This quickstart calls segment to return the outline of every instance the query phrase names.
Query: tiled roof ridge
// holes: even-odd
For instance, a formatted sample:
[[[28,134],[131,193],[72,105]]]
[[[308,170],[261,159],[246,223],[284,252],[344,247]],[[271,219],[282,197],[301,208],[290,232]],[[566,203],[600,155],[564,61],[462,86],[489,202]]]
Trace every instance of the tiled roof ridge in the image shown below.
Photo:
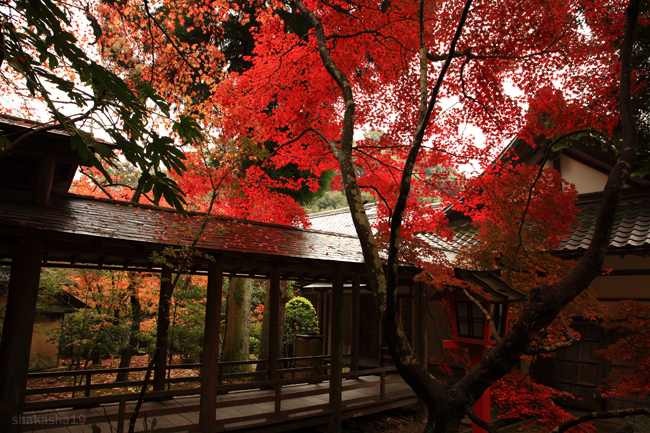
[[[48,126],[51,122],[41,122],[29,119],[19,117],[0,112],[0,123],[5,123],[14,126],[31,129]],[[54,134],[66,137],[71,137],[69,133],[62,127],[59,127],[40,132],[43,134]],[[97,142],[113,147],[116,145],[113,142],[97,137],[92,133],[92,139]]]
[[[307,214],[308,219],[316,218],[341,214],[350,213],[350,207],[343,207],[336,209],[332,209],[324,211],[315,212]],[[378,205],[375,203],[368,203],[363,205],[365,210],[370,209]]]
[[[180,215],[175,209],[163,206],[159,206],[143,203],[137,203],[131,202],[71,193],[57,193],[53,192],[51,195],[69,198],[82,201],[97,202],[121,206],[127,206],[149,210],[151,210],[173,214]],[[268,223],[222,215],[213,214],[209,217],[216,220],[230,221],[259,226],[263,226],[273,228],[277,228],[288,229],[296,231],[318,233],[326,233],[348,238],[357,238],[356,236],[307,228],[302,228],[294,226],[274,223]],[[188,216],[196,216],[194,217],[209,216],[205,212],[187,211]]]
[[[26,128],[35,128],[47,126],[50,122],[41,122],[29,119],[22,118],[4,113],[0,113],[0,121],[15,126]],[[53,133],[61,135],[69,136],[69,134],[63,129],[54,128],[44,132],[49,133]]]

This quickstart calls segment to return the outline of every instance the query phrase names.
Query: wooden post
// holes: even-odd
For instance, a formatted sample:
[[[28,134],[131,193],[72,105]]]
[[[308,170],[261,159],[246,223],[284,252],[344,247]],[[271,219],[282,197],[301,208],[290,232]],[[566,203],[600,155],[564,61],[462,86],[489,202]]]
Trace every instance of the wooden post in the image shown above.
[[[491,423],[491,400],[490,389],[489,386],[478,400],[473,407],[474,413],[481,419],[487,423]],[[469,348],[470,364],[472,367],[478,364],[487,350],[486,346],[478,345],[471,345]],[[487,431],[476,424],[472,422],[472,433],[487,433]]]
[[[217,390],[219,379],[218,366],[220,333],[221,311],[223,280],[223,264],[221,257],[217,257],[215,262],[211,262],[209,266],[207,293],[203,354],[201,374],[201,394],[199,420],[200,428],[202,432],[210,433],[216,431]]]
[[[29,234],[17,248],[12,260],[12,263],[5,317],[0,345],[0,431],[7,433],[19,432],[18,418],[23,411],[32,336],[40,277],[41,263],[43,255],[43,244],[39,234]]]
[[[280,278],[278,270],[275,267],[271,272],[269,290],[270,290],[269,321],[268,353],[267,374],[267,380],[272,381],[278,379],[278,360],[280,356],[280,341],[281,336],[280,331],[279,315],[280,303]]]
[[[415,305],[416,311],[417,339],[418,359],[427,369],[428,363],[427,332],[427,298],[425,292],[425,286],[421,283],[415,283]],[[428,416],[428,410],[426,404],[420,398],[418,400],[416,415],[418,419],[426,421]]]
[[[157,327],[156,340],[156,347],[154,372],[153,387],[153,391],[163,391],[165,387],[167,353],[168,349],[168,333],[170,321],[169,317],[170,303],[173,291],[172,280],[172,269],[166,266],[163,266],[161,274]]]
[[[331,326],[332,331],[331,336],[330,386],[330,407],[332,411],[328,432],[331,433],[341,433],[342,409],[342,371],[343,367],[342,356],[343,324],[343,277],[340,268],[334,270],[332,281],[331,312],[332,321]]]
[[[352,283],[352,301],[351,334],[351,371],[359,371],[360,341],[360,276],[354,275]]]
[[[90,371],[86,373],[86,378],[84,394],[85,397],[90,397],[91,395],[91,388],[92,374]]]
[[[124,397],[120,399],[118,409],[118,416],[119,416],[117,428],[117,433],[123,433],[124,431],[124,423],[126,419],[126,397],[125,399]]]
[[[56,163],[53,156],[45,156],[39,160],[39,166],[36,179],[36,183],[32,199],[34,203],[42,205],[49,203],[52,188]]]
[[[319,291],[319,300],[320,310],[318,314],[319,319],[320,323],[319,326],[321,333],[323,336],[323,354],[330,354],[330,324],[329,307],[328,303],[330,299],[326,291]]]

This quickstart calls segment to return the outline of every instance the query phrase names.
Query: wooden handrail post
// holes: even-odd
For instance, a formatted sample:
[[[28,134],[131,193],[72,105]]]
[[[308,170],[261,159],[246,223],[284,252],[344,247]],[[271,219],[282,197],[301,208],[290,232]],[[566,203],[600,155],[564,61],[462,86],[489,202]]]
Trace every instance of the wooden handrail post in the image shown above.
[[[384,371],[381,372],[380,389],[380,400],[384,400],[385,399],[386,381],[386,372]]]
[[[282,385],[278,384],[275,389],[275,408],[274,415],[275,419],[279,419],[280,417],[281,407],[282,393],[281,395]]]
[[[124,431],[124,427],[126,407],[126,400],[127,399],[123,398],[119,400],[119,415],[117,429],[117,433],[123,433]]]
[[[84,392],[85,397],[90,397],[91,393],[91,379],[92,373],[89,371],[87,371],[85,375],[86,375],[85,389]]]

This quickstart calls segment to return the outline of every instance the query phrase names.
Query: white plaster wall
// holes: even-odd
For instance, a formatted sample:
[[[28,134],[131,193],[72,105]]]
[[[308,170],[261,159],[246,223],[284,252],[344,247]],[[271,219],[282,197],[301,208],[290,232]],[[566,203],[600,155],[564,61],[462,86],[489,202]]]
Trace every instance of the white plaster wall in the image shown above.
[[[607,179],[607,175],[575,160],[566,156],[562,156],[560,161],[561,165],[561,172],[564,179],[573,184],[574,184],[579,194],[598,192],[602,191],[605,185]]]

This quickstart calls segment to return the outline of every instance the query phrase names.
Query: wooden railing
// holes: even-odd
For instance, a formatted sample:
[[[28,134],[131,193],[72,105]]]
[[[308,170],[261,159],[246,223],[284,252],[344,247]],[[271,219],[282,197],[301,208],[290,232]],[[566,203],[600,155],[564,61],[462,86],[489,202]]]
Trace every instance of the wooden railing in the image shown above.
[[[148,367],[132,367],[128,368],[92,369],[29,373],[26,394],[30,403],[37,399],[31,396],[37,396],[44,399],[53,394],[70,393],[70,397],[75,398],[77,393],[82,393],[84,397],[92,397],[95,390],[95,396],[101,395],[101,390],[110,390],[140,387],[144,386],[144,380],[113,381],[101,383],[93,382],[93,378],[100,375],[118,375],[118,373],[139,373],[143,377]],[[278,371],[279,377],[293,377],[297,374],[321,375],[327,372],[329,365],[329,355],[284,358],[278,359],[280,367]],[[233,373],[224,373],[227,368],[248,365],[266,365],[268,360],[249,360],[245,361],[219,362],[218,366],[219,384],[236,381],[252,381],[259,382],[264,380],[267,374],[264,368],[259,371],[248,371]],[[200,380],[200,374],[188,376],[172,377],[174,371],[193,370],[200,372],[201,364],[181,364],[167,366],[167,376],[165,382],[167,388],[191,387],[196,385]],[[43,379],[49,378],[69,379],[73,384],[47,387],[30,387],[30,380]],[[307,362],[313,365],[296,366],[299,362]]]
[[[229,417],[227,421],[219,420],[218,424],[222,429],[225,425],[244,421],[264,423],[286,419],[291,415],[291,421],[302,417],[313,416],[314,411],[319,411],[320,416],[330,414],[329,403],[307,406],[303,405],[293,409],[282,409],[282,402],[289,400],[330,393],[329,386],[307,388],[303,391],[283,393],[283,389],[290,385],[319,382],[324,382],[330,379],[330,375],[324,374],[306,377],[287,377],[287,373],[294,373],[296,369],[302,372],[307,371],[305,367],[285,369],[285,378],[272,381],[233,383],[218,385],[217,394],[224,394],[234,391],[268,389],[273,391],[266,394],[252,398],[243,394],[234,394],[227,399],[218,398],[218,408],[225,408],[274,402],[274,411],[239,417]],[[138,393],[130,393],[52,400],[45,400],[26,403],[25,411],[38,411],[95,405],[117,404],[117,411],[110,413],[105,410],[103,415],[84,417],[83,424],[88,425],[110,422],[112,426],[116,426],[116,432],[122,433],[131,414],[126,411],[128,401],[132,403],[138,399]],[[386,375],[396,371],[394,367],[384,367],[343,373],[344,379],[360,379],[358,380],[344,380],[343,391],[371,387],[378,387],[377,392],[366,396],[344,401],[344,408],[351,405],[368,404],[392,400],[386,394]],[[199,411],[201,405],[197,404],[167,408],[143,410],[139,417],[146,416],[149,420],[158,417]],[[155,391],[145,393],[145,400],[159,400],[185,396],[200,395],[200,387]],[[194,424],[157,429],[161,432],[198,431],[200,426]],[[26,419],[30,414],[25,414],[25,421],[21,423],[21,431],[32,431],[46,428]],[[105,388],[92,383],[79,385],[84,391]],[[115,382],[113,387],[123,387],[125,382]],[[374,380],[362,380],[366,376],[376,376]],[[36,373],[29,376],[44,375],[51,373]],[[111,369],[111,372],[118,372],[124,369]],[[300,412],[308,412],[312,415],[300,415]],[[136,368],[129,371],[142,371],[142,368]],[[193,364],[185,368],[197,368]],[[193,382],[197,381],[196,377],[191,377]],[[224,380],[230,375],[223,374]],[[303,358],[313,360],[314,357]]]

